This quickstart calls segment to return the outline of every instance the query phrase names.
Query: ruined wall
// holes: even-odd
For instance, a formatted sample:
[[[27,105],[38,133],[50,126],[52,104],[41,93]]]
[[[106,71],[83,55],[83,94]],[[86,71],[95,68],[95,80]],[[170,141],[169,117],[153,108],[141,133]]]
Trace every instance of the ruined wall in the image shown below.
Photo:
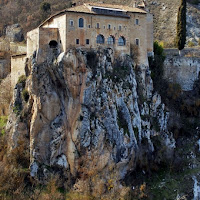
[[[25,75],[25,64],[26,58],[27,58],[25,54],[21,54],[23,55],[13,56],[11,58],[11,87],[14,88],[16,83],[17,83],[18,80],[21,75]]]
[[[177,57],[171,56],[167,56],[164,63],[164,76],[167,80],[171,82],[180,84],[181,88],[185,91],[187,91],[192,90],[194,82],[199,78],[200,66],[200,58],[185,57],[175,56]]]
[[[8,60],[4,59],[0,59],[0,79],[4,79],[10,72],[10,62]]]

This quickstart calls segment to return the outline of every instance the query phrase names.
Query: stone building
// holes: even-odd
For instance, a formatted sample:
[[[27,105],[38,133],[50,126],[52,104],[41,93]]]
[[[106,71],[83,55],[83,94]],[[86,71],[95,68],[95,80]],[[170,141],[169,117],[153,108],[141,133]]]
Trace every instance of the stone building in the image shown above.
[[[139,54],[139,64],[147,65],[148,63],[147,55],[153,53],[153,18],[151,14],[147,12],[142,8],[118,5],[91,3],[85,3],[85,4],[69,8],[59,12],[53,15],[46,20],[35,29],[27,33],[27,55],[28,59],[35,51],[37,62],[42,63],[47,57],[49,52],[55,51],[54,53],[66,52],[68,48],[73,47],[87,49],[94,49],[100,46],[113,48],[115,52],[118,51],[124,53],[129,54],[133,45],[138,46]],[[13,70],[16,67],[12,67]],[[17,63],[16,61],[12,63]]]

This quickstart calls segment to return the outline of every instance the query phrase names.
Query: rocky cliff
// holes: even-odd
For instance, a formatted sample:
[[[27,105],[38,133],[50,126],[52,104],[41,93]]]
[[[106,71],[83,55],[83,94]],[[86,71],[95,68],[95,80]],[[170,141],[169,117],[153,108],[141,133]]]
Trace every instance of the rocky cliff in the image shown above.
[[[51,54],[44,63],[38,65],[33,57],[26,63],[27,78],[16,85],[12,102],[10,107],[11,111],[7,125],[7,129],[9,137],[9,150],[16,148],[21,140],[27,140],[30,151],[30,174],[35,179],[44,182],[53,174],[59,174],[63,182],[73,184],[73,188],[81,192],[91,191],[96,197],[112,190],[119,195],[122,189],[121,182],[127,174],[133,171],[138,167],[146,173],[171,159],[175,145],[175,141],[167,128],[169,114],[161,100],[160,95],[154,92],[148,66],[137,66],[128,55],[118,55],[111,49],[102,49],[87,52],[71,48],[67,53],[62,53],[56,58]]]

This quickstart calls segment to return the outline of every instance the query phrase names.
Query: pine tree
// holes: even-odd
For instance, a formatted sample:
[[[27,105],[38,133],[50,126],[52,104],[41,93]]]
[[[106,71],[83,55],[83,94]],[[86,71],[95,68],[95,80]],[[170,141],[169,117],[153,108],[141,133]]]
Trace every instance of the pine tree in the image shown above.
[[[184,48],[186,41],[186,0],[181,0],[181,4],[178,11],[177,22],[177,33],[176,44],[179,50],[179,51],[183,49],[184,49]]]

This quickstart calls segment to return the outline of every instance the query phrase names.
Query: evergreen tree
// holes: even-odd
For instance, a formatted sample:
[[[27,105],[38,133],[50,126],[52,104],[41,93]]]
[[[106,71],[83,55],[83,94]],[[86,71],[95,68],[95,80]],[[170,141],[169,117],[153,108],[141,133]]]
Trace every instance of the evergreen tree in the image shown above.
[[[185,45],[186,41],[186,0],[181,0],[181,4],[178,11],[177,22],[177,33],[176,44],[179,50],[179,51],[183,49]]]

